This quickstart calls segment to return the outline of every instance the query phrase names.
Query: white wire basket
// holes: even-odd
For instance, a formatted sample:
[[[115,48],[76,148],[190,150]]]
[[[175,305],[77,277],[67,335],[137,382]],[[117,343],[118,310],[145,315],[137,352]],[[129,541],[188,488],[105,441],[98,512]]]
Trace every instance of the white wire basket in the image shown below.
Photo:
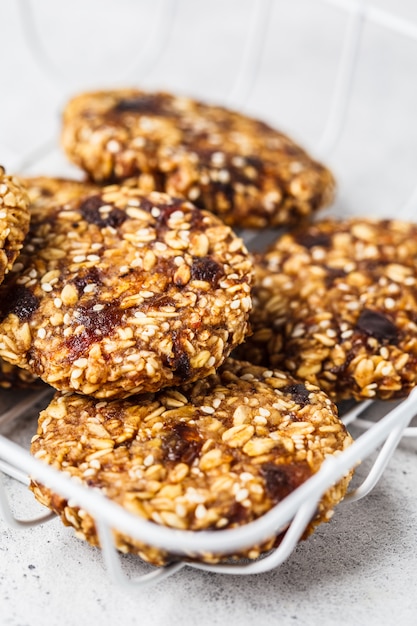
[[[417,411],[417,389],[401,402],[369,401],[339,408],[344,423],[361,433],[350,447],[338,456],[327,459],[317,473],[261,518],[236,529],[190,532],[163,527],[133,515],[98,492],[82,485],[32,457],[26,446],[9,435],[21,428],[36,430],[36,417],[52,392],[44,390],[19,394],[10,390],[0,394],[0,471],[21,483],[29,484],[29,475],[87,511],[95,520],[108,573],[121,586],[138,588],[156,582],[186,566],[224,574],[251,574],[265,572],[279,566],[293,551],[310,520],[323,493],[351,469],[368,457],[373,459],[362,482],[349,492],[341,506],[362,498],[375,487],[402,438],[417,436],[417,428],[410,425]],[[381,40],[389,49],[404,50],[417,72],[417,24],[382,9],[366,1],[335,0],[295,1],[291,3],[279,3],[272,0],[244,1],[246,33],[230,80],[221,78],[230,88],[216,100],[223,104],[262,115],[265,93],[269,94],[265,114],[272,119],[277,84],[285,85],[282,119],[287,119],[287,129],[296,131],[299,108],[291,104],[290,86],[295,82],[288,69],[288,49],[284,49],[285,62],[280,65],[279,58],[266,64],[274,33],[273,25],[298,28],[300,11],[312,11],[323,27],[320,33],[321,48],[318,53],[328,57],[331,45],[332,57],[324,77],[315,76],[318,85],[326,78],[326,89],[321,89],[315,108],[320,111],[313,124],[306,115],[302,124],[310,151],[335,169],[341,180],[339,197],[329,213],[338,214],[363,212],[412,220],[417,201],[417,188],[412,185],[413,147],[417,145],[417,128],[412,127],[401,145],[404,153],[400,168],[382,181],[377,159],[370,157],[381,152],[380,137],[374,143],[355,144],[355,138],[368,124],[361,116],[368,108],[372,112],[381,102],[361,79],[361,63],[372,62],[372,52]],[[193,95],[214,100],[204,80],[198,83],[190,76],[164,74],[163,59],[170,54],[170,39],[181,16],[181,1],[161,0],[152,15],[152,24],[140,55],[124,67],[123,74],[117,73],[119,82],[146,86],[150,75],[159,75],[156,69],[162,64],[158,80],[174,91],[175,85]],[[177,554],[220,553],[243,550],[287,529],[283,540],[276,549],[256,561],[215,564],[181,561],[136,577],[124,574],[110,529],[115,529],[137,540]],[[64,71],[45,45],[34,1],[22,0],[18,3],[23,34],[34,63],[56,94],[54,105],[57,109],[74,90],[94,87],[89,76],[77,81],[72,70]],[[34,139],[26,151],[12,149],[6,132],[0,148],[9,171],[48,174],[64,173],[57,148],[56,127],[49,135]],[[0,480],[0,514],[11,527],[22,529],[47,522],[55,516],[49,512],[33,519],[20,519],[12,510],[10,494]],[[262,246],[267,238],[265,234],[243,233],[248,245]],[[402,107],[401,92],[386,84],[387,89],[398,95],[398,106]],[[367,184],[361,186],[358,171],[367,173]],[[392,150],[393,140],[388,131],[385,150]],[[271,67],[275,69],[274,84],[269,83]],[[416,101],[406,104],[414,112]],[[396,106],[391,96],[389,106]],[[283,69],[282,83],[278,70]]]

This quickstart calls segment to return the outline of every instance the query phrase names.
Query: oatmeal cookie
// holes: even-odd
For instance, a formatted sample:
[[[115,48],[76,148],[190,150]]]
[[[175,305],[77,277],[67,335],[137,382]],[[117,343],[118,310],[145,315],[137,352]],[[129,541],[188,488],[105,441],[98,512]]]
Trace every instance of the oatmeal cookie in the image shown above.
[[[29,202],[25,189],[20,180],[15,176],[6,175],[4,168],[0,165],[0,283],[11,269],[15,260],[18,255],[29,228],[29,212],[28,208]]]
[[[198,206],[216,213],[228,224],[249,228],[260,228],[298,222],[332,200],[335,186],[334,178],[328,169],[313,159],[289,138],[263,122],[224,108],[161,92],[149,93],[135,89],[121,89],[80,94],[69,101],[63,113],[62,144],[69,158],[88,173],[96,182],[113,182],[140,175],[140,183],[147,191],[152,188],[188,198]]]
[[[345,449],[353,442],[337,415],[336,407],[324,393],[312,384],[300,382],[287,373],[275,371],[228,359],[217,373],[191,384],[120,400],[100,401],[75,394],[56,394],[49,407],[41,413],[37,433],[32,440],[31,451],[34,456],[97,489],[130,512],[158,524],[181,530],[214,530],[232,528],[246,524],[260,517],[318,471],[324,459]],[[60,515],[65,524],[74,526],[79,536],[97,546],[98,540],[93,519],[89,514],[33,480],[31,487],[37,499]],[[118,550],[135,553],[155,565],[163,565],[181,557],[114,531]],[[318,524],[330,520],[334,506],[344,497],[351,476],[351,471],[321,497],[315,516],[303,535],[308,536]],[[265,543],[235,555],[195,554],[186,557],[214,563],[229,556],[254,558],[273,547],[282,537],[266,538]]]
[[[179,384],[206,376],[219,366],[234,347],[244,339],[251,302],[252,263],[242,241],[213,214],[199,210],[188,202],[159,193],[145,194],[133,188],[110,186],[88,196],[71,201],[61,206],[45,206],[37,219],[33,218],[30,235],[18,261],[20,272],[10,273],[0,292],[0,356],[9,362],[27,369],[58,389],[66,391],[72,390],[102,398],[121,397],[140,392],[155,391],[164,386]]]
[[[334,399],[395,398],[407,395],[417,382],[417,225],[395,220],[377,220],[354,218],[342,221],[325,220],[285,235],[274,243],[267,253],[259,256],[256,266],[256,284],[253,294],[254,305],[251,321],[254,334],[243,347],[242,353],[253,362],[275,367],[285,367],[295,375],[318,385]]]

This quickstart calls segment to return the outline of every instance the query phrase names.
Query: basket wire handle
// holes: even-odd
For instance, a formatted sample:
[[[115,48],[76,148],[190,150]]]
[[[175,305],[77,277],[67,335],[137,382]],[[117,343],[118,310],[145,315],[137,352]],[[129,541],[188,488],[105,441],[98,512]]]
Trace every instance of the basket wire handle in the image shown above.
[[[254,0],[252,8],[251,27],[246,39],[241,64],[237,72],[234,83],[226,99],[226,104],[230,106],[239,106],[242,110],[249,98],[253,90],[256,81],[266,39],[266,35],[273,3],[272,0]]]
[[[0,517],[3,517],[6,522],[10,527],[18,529],[32,527],[46,522],[56,517],[55,513],[49,512],[38,517],[34,518],[21,520],[17,518],[12,511],[10,505],[7,495],[2,475],[0,473]]]
[[[385,441],[364,481],[363,481],[361,485],[350,492],[344,498],[343,503],[354,502],[366,496],[373,489],[380,479],[387,465],[405,432],[404,423],[400,422],[391,431]]]
[[[417,426],[409,426],[403,430],[402,435],[403,438],[413,438],[417,437]],[[370,420],[367,420],[359,418],[355,421],[355,426],[365,429],[369,429],[374,426],[374,422]]]
[[[175,18],[178,0],[160,0],[158,6],[158,12],[153,25],[142,49],[142,54],[126,68],[118,73],[118,79],[125,78],[139,71],[148,73],[159,61],[165,49],[165,45],[172,30],[172,24]],[[68,74],[62,71],[62,67],[55,64],[45,47],[39,34],[31,0],[19,0],[18,4],[20,19],[23,31],[30,48],[40,68],[53,84],[67,85]]]
[[[366,410],[369,407],[376,401],[372,400],[366,400],[361,402],[341,415],[341,421],[347,426],[354,422],[354,426],[366,430],[372,428],[375,424],[375,422],[360,417]],[[411,437],[417,437],[417,426],[410,426],[402,429],[402,437],[406,438]]]
[[[95,524],[100,543],[100,547],[102,552],[107,571],[114,582],[119,585],[125,587],[144,588],[157,583],[166,578],[172,575],[184,567],[185,563],[181,561],[173,563],[136,577],[130,577],[123,572],[120,562],[120,557],[114,544],[114,539],[109,526],[103,519],[98,519]]]
[[[295,548],[309,522],[312,518],[317,507],[318,497],[309,497],[299,508],[285,533],[284,537],[278,547],[272,552],[265,557],[255,561],[241,565],[225,564],[212,565],[203,563],[189,563],[188,565],[195,568],[215,573],[232,574],[255,574],[267,572],[281,565],[291,554]]]
[[[367,0],[361,0],[352,7],[348,18],[345,37],[343,43],[341,56],[337,72],[330,109],[326,125],[321,137],[318,141],[316,152],[321,158],[326,158],[335,149],[341,136],[344,127],[352,92],[352,87],[359,57],[359,51],[364,22],[366,17],[365,6]]]
[[[353,421],[356,425],[360,415],[370,406],[373,404],[374,400],[366,400],[359,403],[352,408],[341,415],[341,420],[345,426],[349,426]]]
[[[376,6],[373,4],[369,4],[365,11],[368,21],[406,37],[412,38],[417,40],[417,25],[410,20],[396,15],[396,14]],[[350,12],[357,9],[362,3],[362,0],[319,0],[322,2]]]

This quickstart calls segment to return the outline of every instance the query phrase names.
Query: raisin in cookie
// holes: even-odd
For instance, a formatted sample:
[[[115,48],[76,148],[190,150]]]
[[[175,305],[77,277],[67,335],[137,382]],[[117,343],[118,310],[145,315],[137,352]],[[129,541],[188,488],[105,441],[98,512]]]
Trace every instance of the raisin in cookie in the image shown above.
[[[22,271],[10,275],[0,290],[0,356],[9,362],[27,369],[58,389],[66,391],[73,390],[103,398],[157,390],[161,387],[191,381],[210,374],[243,339],[247,331],[247,318],[251,304],[252,262],[241,240],[213,214],[201,211],[188,202],[158,193],[145,194],[133,188],[111,186],[60,206],[45,207],[32,221],[30,236],[18,260]]]
[[[0,282],[11,269],[17,256],[23,244],[24,239],[28,231],[30,218],[28,209],[29,201],[27,194],[20,180],[15,176],[9,176],[5,174],[4,168],[0,166]]]
[[[69,158],[83,169],[97,182],[113,182],[133,176],[140,176],[140,183],[147,191],[151,188],[186,197],[202,208],[215,212],[228,224],[250,228],[260,228],[297,222],[331,201],[334,193],[334,178],[328,169],[311,158],[305,151],[286,136],[262,122],[230,110],[162,92],[148,93],[135,89],[122,89],[81,94],[68,102],[63,115],[62,144]]]
[[[393,398],[405,396],[415,385],[417,378],[417,225],[394,220],[375,220],[354,218],[342,221],[326,220],[285,235],[272,246],[267,253],[258,257],[255,288],[253,293],[254,307],[251,320],[253,335],[243,347],[242,354],[254,362],[284,367],[294,374],[320,386],[334,399]]]
[[[287,373],[275,371],[228,359],[217,373],[195,383],[120,400],[100,401],[75,394],[58,394],[40,416],[38,430],[32,441],[31,451],[34,456],[76,478],[86,485],[101,490],[106,496],[137,516],[174,529],[199,531],[235,528],[259,518],[319,470],[325,459],[346,449],[353,442],[337,415],[336,407],[325,394],[312,384],[300,382]],[[33,480],[31,487],[37,499],[60,515],[65,524],[74,526],[79,536],[96,545],[98,541],[94,521],[88,513]],[[133,552],[155,565],[162,565],[182,557],[115,531],[116,547],[125,552]],[[334,507],[344,496],[351,476],[351,472],[326,491],[317,506],[316,514],[307,527],[304,537],[308,536],[317,524],[330,520]],[[272,547],[281,538],[274,536],[240,554],[188,554],[186,558],[214,562],[232,556],[255,558]]]

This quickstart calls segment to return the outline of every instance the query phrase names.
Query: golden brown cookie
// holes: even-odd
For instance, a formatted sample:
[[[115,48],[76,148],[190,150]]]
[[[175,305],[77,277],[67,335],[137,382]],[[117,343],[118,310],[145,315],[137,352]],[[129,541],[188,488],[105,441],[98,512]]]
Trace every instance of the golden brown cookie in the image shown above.
[[[140,175],[140,183],[147,190],[154,188],[171,194],[184,196],[200,207],[215,212],[228,224],[249,228],[260,228],[298,222],[332,200],[335,186],[334,179],[329,170],[314,160],[288,137],[260,121],[230,110],[162,92],[149,93],[136,89],[120,89],[81,94],[69,101],[64,111],[63,121],[62,144],[69,158],[86,171],[91,178],[98,182],[112,182]]]
[[[129,395],[194,380],[210,374],[243,339],[247,330],[247,318],[251,303],[252,262],[241,240],[213,214],[201,211],[188,202],[157,193],[145,194],[133,188],[110,186],[88,196],[57,206],[45,207],[32,221],[30,235],[17,263],[21,271],[11,273],[0,291],[0,356],[11,363],[27,369],[58,389],[66,391],[73,390],[103,398]]]
[[[353,442],[337,415],[336,407],[323,392],[309,383],[304,384],[287,373],[275,371],[228,359],[217,373],[194,383],[122,400],[100,401],[75,394],[58,394],[41,414],[37,433],[32,441],[31,451],[34,456],[97,489],[132,513],[161,525],[181,530],[214,530],[238,527],[260,517],[318,471],[325,459],[346,449]],[[93,520],[90,515],[33,480],[31,487],[37,499],[60,515],[65,524],[74,526],[79,536],[96,545],[98,540]],[[124,552],[133,552],[155,565],[162,565],[180,557],[115,532],[116,546]],[[325,493],[317,507],[317,513],[306,530],[305,537],[320,523],[330,519],[334,507],[344,496],[352,474],[348,474]],[[272,547],[280,538],[268,537],[262,545],[254,546],[240,554],[195,554],[188,558],[214,562],[232,556],[255,558]]]
[[[375,220],[354,218],[346,221],[325,220],[285,235],[269,248],[267,253],[258,257],[255,287],[253,293],[254,306],[251,318],[253,335],[242,347],[241,353],[254,362],[276,367],[285,367],[295,375],[320,386],[334,399],[393,398],[405,396],[417,382],[417,225],[394,220]]]
[[[0,165],[0,282],[11,269],[15,260],[18,255],[29,228],[29,212],[28,208],[29,202],[25,189],[20,180],[15,176],[6,175],[4,168]]]

